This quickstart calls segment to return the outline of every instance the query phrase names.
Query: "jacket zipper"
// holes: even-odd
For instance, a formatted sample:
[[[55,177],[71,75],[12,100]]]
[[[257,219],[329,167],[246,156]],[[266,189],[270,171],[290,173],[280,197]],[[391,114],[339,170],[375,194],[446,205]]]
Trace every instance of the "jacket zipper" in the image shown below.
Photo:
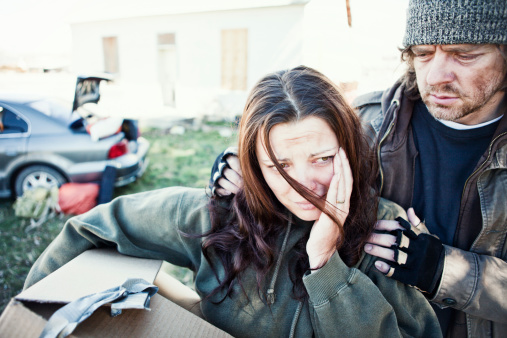
[[[394,124],[396,117],[397,116],[393,116],[393,118],[386,132],[380,141],[379,141],[377,149],[377,157],[379,168],[379,172],[381,180],[379,192],[379,194],[381,194],[383,189],[384,178],[383,171],[381,163],[381,157],[380,152],[381,146],[383,142],[387,137],[390,133]],[[397,100],[393,100],[391,106],[396,103],[399,107],[399,101]],[[396,112],[393,113],[396,114]]]

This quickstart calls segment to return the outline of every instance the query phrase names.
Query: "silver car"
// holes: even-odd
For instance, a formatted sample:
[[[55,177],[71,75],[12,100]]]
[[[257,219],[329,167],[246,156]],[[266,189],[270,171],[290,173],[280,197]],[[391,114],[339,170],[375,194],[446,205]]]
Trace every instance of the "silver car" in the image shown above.
[[[134,181],[144,173],[148,163],[146,156],[149,148],[149,142],[138,135],[137,120],[124,120],[120,127],[108,136],[93,140],[87,129],[97,118],[89,113],[83,114],[81,106],[87,103],[97,103],[100,98],[99,90],[100,82],[111,78],[100,76],[82,76],[77,78],[74,101],[72,106],[67,107],[51,99],[29,96],[0,95],[0,197],[21,196],[25,190],[40,186],[60,185],[67,182],[100,182],[107,166],[116,168],[115,186],[122,186]]]

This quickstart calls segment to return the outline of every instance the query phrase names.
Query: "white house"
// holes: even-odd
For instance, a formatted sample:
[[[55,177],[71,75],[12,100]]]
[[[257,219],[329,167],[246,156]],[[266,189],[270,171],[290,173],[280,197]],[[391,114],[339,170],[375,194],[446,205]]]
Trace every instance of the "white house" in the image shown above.
[[[120,110],[121,115],[138,117],[157,116],[191,117],[203,115],[230,117],[240,114],[248,91],[260,77],[269,72],[305,64],[322,71],[337,83],[371,84],[364,89],[381,89],[395,78],[394,69],[399,62],[397,47],[401,41],[406,0],[385,0],[381,2],[366,0],[351,0],[352,28],[348,24],[346,0],[146,0],[141,1],[113,0],[78,0],[71,22],[72,40],[72,71],[78,73],[105,71],[114,74],[117,80],[112,85],[104,86],[101,104],[109,112]]]
[[[248,91],[261,76],[271,71],[303,64],[303,30],[304,8],[309,0],[203,1],[186,2],[170,0],[164,1],[146,0],[128,6],[122,1],[91,5],[87,1],[89,12],[84,7],[78,11],[71,24],[73,46],[72,59],[72,70],[78,73],[109,72],[117,76],[114,85],[104,86],[102,98],[106,105],[121,105],[124,114],[132,116],[175,114],[179,117],[206,115],[223,115],[229,117],[240,114]],[[113,11],[105,5],[118,7]]]

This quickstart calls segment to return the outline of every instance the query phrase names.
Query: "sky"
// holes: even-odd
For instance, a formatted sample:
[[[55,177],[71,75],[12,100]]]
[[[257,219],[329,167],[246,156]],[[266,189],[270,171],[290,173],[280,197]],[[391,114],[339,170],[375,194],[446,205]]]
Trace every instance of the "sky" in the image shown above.
[[[68,53],[71,45],[71,39],[70,28],[67,21],[68,16],[77,0],[17,0],[15,1],[0,1],[0,40],[0,48],[2,51],[14,54],[33,53],[48,53],[57,55],[63,53]]]

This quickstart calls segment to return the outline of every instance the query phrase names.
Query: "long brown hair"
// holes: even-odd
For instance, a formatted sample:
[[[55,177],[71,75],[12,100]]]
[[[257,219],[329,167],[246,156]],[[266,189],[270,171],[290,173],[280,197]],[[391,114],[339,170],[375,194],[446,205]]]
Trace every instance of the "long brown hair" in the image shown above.
[[[233,285],[241,282],[241,274],[248,266],[256,270],[258,292],[267,273],[275,265],[276,239],[287,227],[287,212],[270,189],[262,174],[256,154],[258,135],[264,137],[263,142],[271,159],[285,180],[302,196],[332,218],[340,229],[340,240],[335,244],[343,261],[350,266],[358,262],[364,245],[373,228],[376,219],[377,199],[375,188],[376,164],[357,115],[347,103],[337,87],[321,73],[308,67],[301,66],[296,68],[270,74],[261,79],[255,86],[248,97],[239,128],[239,146],[238,153],[245,187],[232,198],[230,209],[224,210],[219,202],[212,199],[210,206],[212,218],[212,227],[203,244],[203,251],[208,260],[212,253],[220,258],[225,269],[225,277],[215,291],[226,289],[226,296],[231,295]],[[344,224],[340,224],[335,214],[335,207],[326,203],[325,198],[320,197],[290,177],[277,162],[269,140],[269,132],[275,125],[300,121],[310,116],[317,117],[327,122],[336,135],[340,146],[344,149],[349,159],[354,181],[349,214]],[[298,258],[290,271],[294,295],[298,300],[307,296],[302,281],[302,276],[309,267],[305,246],[308,235],[297,244]]]

